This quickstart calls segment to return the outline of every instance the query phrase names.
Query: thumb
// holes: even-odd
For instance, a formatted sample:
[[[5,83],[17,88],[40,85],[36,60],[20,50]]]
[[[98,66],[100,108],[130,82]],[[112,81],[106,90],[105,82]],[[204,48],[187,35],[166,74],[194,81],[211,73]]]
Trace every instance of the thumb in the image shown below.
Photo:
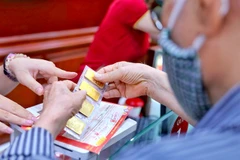
[[[115,81],[121,80],[121,78],[122,78],[124,74],[124,70],[122,69],[116,69],[118,70],[113,70],[113,71],[101,74],[100,73],[96,73],[95,72],[94,79],[103,83],[107,83]]]
[[[40,96],[43,95],[44,91],[43,86],[34,79],[29,72],[19,72],[17,73],[21,75],[16,77],[18,77],[18,81],[22,84],[30,89],[35,93]]]

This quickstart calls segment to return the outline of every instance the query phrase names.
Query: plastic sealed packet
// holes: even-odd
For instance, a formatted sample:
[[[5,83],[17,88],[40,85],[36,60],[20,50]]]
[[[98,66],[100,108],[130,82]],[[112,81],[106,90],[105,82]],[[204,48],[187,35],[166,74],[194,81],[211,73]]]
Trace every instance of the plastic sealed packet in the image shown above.
[[[75,86],[74,92],[76,92],[80,90],[85,90],[87,93],[86,99],[84,101],[79,111],[75,116],[68,120],[68,121],[64,130],[75,138],[80,139],[81,137],[86,131],[87,126],[94,114],[96,114],[102,100],[104,91],[105,91],[107,84],[102,83],[97,81],[93,78],[95,73],[95,71],[90,68],[91,67],[85,66],[84,70],[81,75],[78,82],[76,88]]]

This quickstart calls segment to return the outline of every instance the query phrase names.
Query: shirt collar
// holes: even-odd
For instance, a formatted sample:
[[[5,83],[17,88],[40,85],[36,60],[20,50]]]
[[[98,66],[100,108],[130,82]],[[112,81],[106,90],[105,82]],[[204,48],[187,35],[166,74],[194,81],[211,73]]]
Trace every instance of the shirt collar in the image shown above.
[[[226,94],[225,94],[223,98],[216,103],[200,121],[200,122],[196,125],[194,133],[200,129],[223,130],[229,130],[238,128],[238,129],[240,133],[240,85],[238,85],[234,87]]]

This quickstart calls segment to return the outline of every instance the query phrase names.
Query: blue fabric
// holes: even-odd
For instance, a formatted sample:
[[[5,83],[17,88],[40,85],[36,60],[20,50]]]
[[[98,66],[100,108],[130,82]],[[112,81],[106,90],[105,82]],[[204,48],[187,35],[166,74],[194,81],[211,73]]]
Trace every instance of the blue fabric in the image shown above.
[[[54,159],[54,153],[53,138],[51,134],[46,130],[42,128],[34,128],[30,130],[26,132],[25,132],[15,139],[15,140],[5,152],[1,155],[1,159],[6,160],[22,160],[20,159],[29,160],[45,160]]]
[[[165,139],[150,145],[140,146],[131,149],[126,152],[122,152],[116,159],[139,160],[151,160],[155,159],[164,160],[226,160],[224,159],[233,160],[240,160],[240,151],[239,153],[240,145],[240,86],[237,86],[227,93],[203,118],[196,126],[192,133],[189,134],[185,137],[176,138],[176,137],[167,138]]]

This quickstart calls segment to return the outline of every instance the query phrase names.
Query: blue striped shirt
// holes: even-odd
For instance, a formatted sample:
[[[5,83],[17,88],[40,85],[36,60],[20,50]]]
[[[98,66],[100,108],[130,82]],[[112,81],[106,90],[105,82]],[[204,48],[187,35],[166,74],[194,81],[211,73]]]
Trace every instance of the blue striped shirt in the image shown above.
[[[8,160],[45,160],[54,159],[54,149],[53,138],[51,134],[46,130],[42,128],[34,128],[30,130],[25,132],[15,139],[14,143],[10,145],[10,147],[2,154],[1,159]]]
[[[202,119],[195,127],[192,132],[185,137],[176,138],[172,137],[166,138],[154,144],[138,146],[127,151],[121,153],[117,159],[138,160],[152,160],[156,159],[165,160],[226,160],[239,160],[240,158],[240,94],[240,86],[236,86],[223,97]]]
[[[152,160],[156,159],[165,160],[223,160],[240,160],[240,85],[230,91],[210,110],[196,126],[192,132],[185,137],[175,138],[176,137],[166,138],[153,144],[140,146],[126,150],[120,154],[116,159],[139,160]],[[54,159],[53,138],[49,132],[40,128],[33,128],[33,129],[24,133],[18,137],[10,147],[4,153],[1,158],[4,159],[26,159],[47,160]]]

